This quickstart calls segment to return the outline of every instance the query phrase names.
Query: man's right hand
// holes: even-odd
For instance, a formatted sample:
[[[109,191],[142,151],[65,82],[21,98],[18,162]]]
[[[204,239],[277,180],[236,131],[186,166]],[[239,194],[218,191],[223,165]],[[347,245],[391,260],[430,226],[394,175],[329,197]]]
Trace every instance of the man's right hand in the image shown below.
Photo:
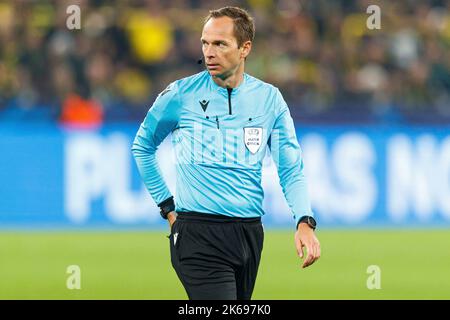
[[[176,221],[177,213],[174,211],[172,211],[168,213],[167,218],[167,219],[169,223],[169,227],[172,228],[173,223]]]

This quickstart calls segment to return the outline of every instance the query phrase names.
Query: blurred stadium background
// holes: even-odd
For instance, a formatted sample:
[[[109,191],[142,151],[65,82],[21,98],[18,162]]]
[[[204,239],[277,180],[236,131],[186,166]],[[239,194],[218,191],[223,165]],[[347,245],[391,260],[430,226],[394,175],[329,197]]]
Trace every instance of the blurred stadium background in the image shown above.
[[[234,4],[248,9],[256,21],[256,38],[245,71],[280,88],[290,106],[304,154],[312,202],[320,226],[317,232],[323,248],[322,258],[312,267],[301,271],[293,240],[293,223],[280,189],[273,164],[268,156],[264,169],[266,239],[254,299],[450,299],[450,74],[450,1],[405,1],[279,1],[271,0],[225,1],[21,1],[0,1],[0,299],[183,299],[187,298],[170,264],[166,225],[141,182],[130,152],[132,139],[153,100],[170,82],[203,70],[196,62],[201,57],[200,36],[203,18],[209,10]],[[81,10],[81,30],[68,30],[66,7],[77,3]],[[381,8],[381,30],[368,30],[366,7],[375,4]],[[81,266],[81,290],[69,290],[66,286],[68,265]],[[369,290],[366,285],[369,265],[379,265],[381,272],[381,290]],[[164,161],[160,166],[172,190],[175,182],[172,162]],[[170,144],[164,142],[158,154],[171,154]]]

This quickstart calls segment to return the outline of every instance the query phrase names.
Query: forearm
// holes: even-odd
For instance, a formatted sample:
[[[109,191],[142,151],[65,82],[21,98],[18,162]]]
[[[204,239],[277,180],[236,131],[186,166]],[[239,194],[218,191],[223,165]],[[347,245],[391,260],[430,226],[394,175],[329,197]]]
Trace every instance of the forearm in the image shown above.
[[[143,181],[146,187],[156,204],[160,203],[172,196],[164,180],[160,171],[156,157],[156,153],[145,149],[135,143],[133,145],[132,152],[136,162],[138,170]]]
[[[306,179],[302,171],[298,167],[291,171],[293,172],[289,175],[285,175],[287,176],[279,179],[282,181],[282,189],[288,204],[291,210],[295,220],[295,224],[297,227],[298,222],[301,217],[306,215],[313,216],[309,196]]]
[[[280,179],[280,183],[285,197],[293,215],[295,220],[295,225],[297,225],[300,218],[305,215],[313,216],[310,203],[307,182],[304,172],[304,167],[301,149],[296,140],[290,139],[289,143],[285,143],[280,152],[280,157],[278,165],[278,171]]]

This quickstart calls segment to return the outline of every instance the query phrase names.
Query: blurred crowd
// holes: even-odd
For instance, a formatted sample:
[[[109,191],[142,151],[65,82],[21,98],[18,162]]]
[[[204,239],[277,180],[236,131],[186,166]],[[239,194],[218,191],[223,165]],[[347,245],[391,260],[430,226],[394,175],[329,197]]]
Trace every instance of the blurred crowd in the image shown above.
[[[92,122],[141,120],[157,95],[172,81],[201,71],[205,67],[196,63],[201,56],[200,37],[204,19],[209,10],[228,5],[237,5],[246,8],[255,17],[256,35],[252,51],[246,63],[246,72],[280,88],[296,120],[311,121],[401,122],[450,122],[450,1],[428,1],[322,0],[306,1],[278,0],[216,1],[207,0],[91,1],[0,1],[0,121],[27,121]],[[67,6],[79,4],[81,15],[81,30],[69,30],[66,23],[68,18]],[[365,11],[373,3],[381,8],[381,29],[370,30],[365,23],[371,14]]]

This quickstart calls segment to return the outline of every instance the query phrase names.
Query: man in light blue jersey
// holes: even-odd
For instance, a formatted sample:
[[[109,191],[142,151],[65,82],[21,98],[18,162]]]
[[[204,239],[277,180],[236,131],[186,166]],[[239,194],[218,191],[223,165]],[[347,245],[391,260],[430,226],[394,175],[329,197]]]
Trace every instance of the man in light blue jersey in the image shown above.
[[[261,222],[263,195],[261,180],[262,162],[267,146],[277,167],[283,192],[292,212],[296,227],[295,242],[300,258],[304,258],[303,246],[308,250],[302,267],[308,267],[320,257],[320,244],[314,233],[316,225],[310,205],[301,152],[296,136],[293,122],[287,105],[278,89],[243,72],[245,61],[251,50],[255,29],[253,20],[245,10],[233,6],[211,11],[205,20],[201,40],[206,70],[195,75],[173,82],[159,95],[142,123],[134,141],[132,149],[139,171],[150,194],[161,210],[162,217],[169,220],[171,231],[170,240],[171,262],[190,299],[251,299],[262,250],[264,234]],[[160,173],[156,159],[156,149],[171,132],[176,158],[176,198],[171,194]]]

